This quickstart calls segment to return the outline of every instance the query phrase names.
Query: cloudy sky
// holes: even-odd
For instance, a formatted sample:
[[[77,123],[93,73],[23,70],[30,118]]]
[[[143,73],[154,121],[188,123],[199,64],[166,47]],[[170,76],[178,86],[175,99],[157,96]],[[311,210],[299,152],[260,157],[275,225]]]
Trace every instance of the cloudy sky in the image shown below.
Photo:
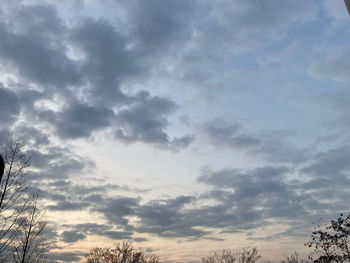
[[[10,136],[26,144],[26,151],[32,160],[30,179],[31,186],[38,190],[47,207],[47,217],[50,222],[50,239],[55,243],[51,256],[52,262],[78,262],[91,247],[111,245],[115,240],[133,239],[137,247],[160,256],[163,262],[198,262],[201,257],[219,249],[243,246],[259,246],[265,260],[277,260],[294,251],[309,253],[303,245],[309,238],[313,222],[321,217],[329,220],[341,212],[349,213],[350,153],[350,90],[350,21],[343,0],[94,0],[27,0],[2,0],[0,8],[0,140],[3,144]]]

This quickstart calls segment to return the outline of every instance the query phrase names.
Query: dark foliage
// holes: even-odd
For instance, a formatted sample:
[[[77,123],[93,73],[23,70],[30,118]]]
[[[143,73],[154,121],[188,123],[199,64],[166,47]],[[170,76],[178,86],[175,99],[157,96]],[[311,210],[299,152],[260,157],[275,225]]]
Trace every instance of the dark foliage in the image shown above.
[[[319,223],[317,223],[311,235],[312,240],[304,245],[314,248],[314,253],[310,257],[311,260],[316,263],[321,263],[342,262],[350,260],[350,254],[349,249],[350,243],[349,239],[350,235],[350,215],[345,217],[342,213],[339,218],[322,227]]]

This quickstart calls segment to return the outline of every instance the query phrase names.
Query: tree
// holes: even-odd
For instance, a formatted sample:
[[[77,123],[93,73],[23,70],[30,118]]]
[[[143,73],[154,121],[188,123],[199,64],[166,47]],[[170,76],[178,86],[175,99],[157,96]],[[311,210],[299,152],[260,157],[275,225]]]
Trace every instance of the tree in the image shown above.
[[[326,225],[322,227],[318,222],[314,228],[314,230],[311,235],[312,240],[304,245],[310,247],[314,247],[314,253],[310,257],[311,260],[316,263],[321,263],[342,262],[350,260],[350,239],[350,215],[345,217],[341,213],[339,218],[331,221],[331,223]]]
[[[119,242],[115,243],[113,247],[109,248],[96,248],[92,249],[87,257],[87,263],[159,263],[159,258],[155,256],[147,256],[141,251],[137,251],[134,247],[132,242],[128,241]]]
[[[5,167],[3,176],[1,177],[0,186],[0,258],[6,256],[5,253],[15,238],[21,225],[21,216],[25,211],[28,201],[27,190],[27,186],[24,180],[26,174],[26,170],[30,164],[30,160],[22,153],[23,145],[21,144],[10,141],[3,149],[2,154]]]
[[[258,261],[261,257],[256,247],[251,248],[249,247],[244,247],[239,249],[231,250],[223,250],[220,252],[214,252],[214,254],[210,256],[203,257],[202,259],[202,263],[236,263],[234,262],[241,263],[254,263]]]
[[[37,263],[46,261],[45,253],[47,249],[46,243],[44,237],[42,235],[47,223],[43,219],[45,211],[40,203],[37,195],[34,195],[29,202],[25,212],[19,221],[19,229],[18,234],[15,239],[13,243],[13,249],[12,256],[14,263]]]
[[[214,254],[209,256],[204,257],[201,259],[202,263],[235,263],[236,259],[236,254],[229,250],[223,250],[220,252],[214,252]]]
[[[11,254],[13,260],[11,263],[23,263],[42,262],[44,258],[43,254],[45,251],[45,243],[42,235],[45,228],[46,224],[43,220],[44,210],[39,201],[39,196],[31,195],[28,190],[28,186],[25,180],[27,174],[26,171],[30,164],[30,160],[23,152],[24,145],[23,144],[10,141],[3,147],[2,152],[4,167],[4,172],[2,177],[0,177],[0,262],[8,262]]]
[[[296,252],[295,252],[289,256],[286,256],[284,260],[281,260],[281,263],[305,263],[308,261],[301,259],[300,260],[299,254]]]

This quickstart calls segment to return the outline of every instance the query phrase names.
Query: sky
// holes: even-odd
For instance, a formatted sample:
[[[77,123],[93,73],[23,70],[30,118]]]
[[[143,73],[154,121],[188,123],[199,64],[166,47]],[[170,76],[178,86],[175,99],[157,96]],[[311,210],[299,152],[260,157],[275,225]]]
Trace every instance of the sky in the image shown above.
[[[2,0],[0,8],[0,141],[3,145],[10,138],[25,143],[26,154],[32,159],[28,182],[40,195],[47,208],[48,236],[53,245],[50,255],[50,262],[81,262],[90,248],[110,246],[115,241],[128,239],[147,253],[159,255],[163,262],[199,262],[201,257],[225,248],[258,246],[265,261],[277,261],[297,250],[304,257],[311,252],[303,244],[311,239],[312,223],[322,217],[324,223],[342,213],[349,213],[350,153],[350,90],[350,18],[342,0],[103,0],[99,1],[87,0]]]

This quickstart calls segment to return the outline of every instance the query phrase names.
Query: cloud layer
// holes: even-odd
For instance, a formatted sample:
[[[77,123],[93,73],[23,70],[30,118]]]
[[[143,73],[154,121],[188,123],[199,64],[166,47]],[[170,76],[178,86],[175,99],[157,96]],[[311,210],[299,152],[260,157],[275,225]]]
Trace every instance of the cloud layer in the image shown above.
[[[50,215],[76,216],[85,220],[72,223],[52,221],[56,226],[49,229],[48,235],[53,245],[50,262],[72,262],[80,260],[86,251],[80,247],[91,239],[111,240],[130,239],[146,245],[161,241],[193,244],[201,242],[197,249],[211,248],[205,241],[223,244],[237,236],[249,242],[270,242],[289,237],[300,243],[305,239],[313,220],[347,212],[350,146],[347,131],[349,124],[349,53],[348,49],[349,31],[346,9],[329,1],[301,0],[272,1],[222,0],[167,1],[161,0],[104,1],[97,3],[85,0],[75,5],[66,0],[59,5],[49,1],[5,1],[0,10],[0,144],[12,138],[26,143],[25,151],[32,161],[28,177],[32,190],[40,193]],[[262,229],[275,225],[284,226],[271,234]],[[187,261],[172,253],[169,260]]]

